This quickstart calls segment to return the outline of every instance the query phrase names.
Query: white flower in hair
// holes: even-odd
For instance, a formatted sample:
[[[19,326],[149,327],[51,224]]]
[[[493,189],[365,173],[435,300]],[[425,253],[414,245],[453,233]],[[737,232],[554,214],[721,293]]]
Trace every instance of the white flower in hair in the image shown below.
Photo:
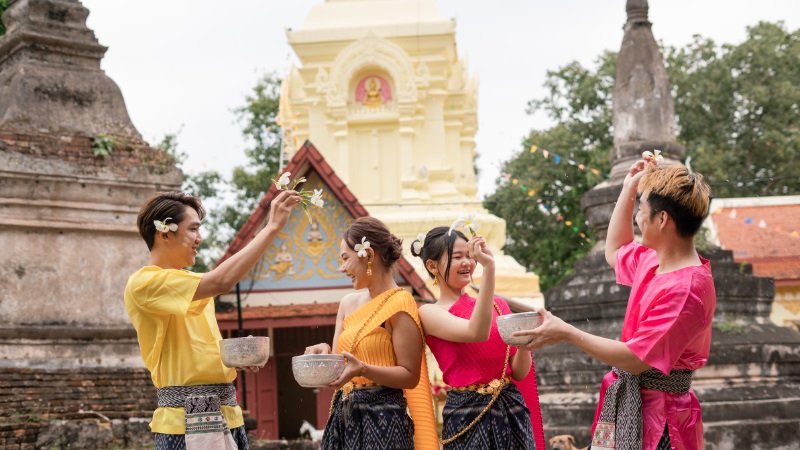
[[[368,257],[366,249],[370,248],[370,243],[371,242],[367,241],[365,235],[362,239],[360,244],[356,244],[353,248],[357,251],[357,255],[360,257]]]
[[[157,231],[161,232],[165,232],[172,231],[174,232],[178,230],[178,224],[174,223],[167,224],[166,222],[173,219],[170,216],[162,221],[156,220],[153,221],[155,227]]]
[[[423,247],[426,236],[425,234],[418,234],[417,236],[417,240],[412,243],[412,249],[414,253],[419,254],[421,253],[422,247]]]
[[[309,198],[309,202],[314,205],[318,207],[323,207],[324,205],[324,200],[321,199],[323,190],[321,189],[314,189],[314,191],[313,195]]]

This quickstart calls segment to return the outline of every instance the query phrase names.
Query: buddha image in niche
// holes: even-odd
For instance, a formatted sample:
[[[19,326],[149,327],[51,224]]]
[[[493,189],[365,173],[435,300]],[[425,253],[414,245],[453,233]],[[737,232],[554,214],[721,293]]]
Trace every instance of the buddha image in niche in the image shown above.
[[[377,108],[383,105],[392,99],[391,90],[387,81],[379,76],[366,76],[357,84],[356,91],[356,102],[361,104],[370,108]]]
[[[371,78],[369,81],[364,102],[365,105],[369,107],[375,107],[379,106],[383,104],[383,98],[381,94],[381,88],[376,81],[375,78]]]
[[[286,242],[282,242],[278,252],[275,257],[273,263],[270,267],[268,272],[274,272],[273,280],[280,280],[286,275],[294,275],[295,273],[293,269],[293,258],[288,249]]]
[[[310,229],[308,230],[306,238],[308,242],[307,249],[308,253],[314,256],[319,255],[324,249],[325,245],[324,240],[324,236],[317,222],[313,222],[315,223],[310,224]]]

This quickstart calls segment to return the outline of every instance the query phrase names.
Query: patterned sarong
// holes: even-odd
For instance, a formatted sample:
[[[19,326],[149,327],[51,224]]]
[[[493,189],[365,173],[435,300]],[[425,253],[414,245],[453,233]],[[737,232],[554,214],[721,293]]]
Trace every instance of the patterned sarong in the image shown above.
[[[642,450],[642,409],[641,388],[681,394],[690,391],[693,371],[689,370],[673,370],[666,376],[656,369],[651,369],[636,375],[615,368],[611,369],[618,375],[618,379],[607,388],[601,410],[600,416],[594,432],[591,448],[595,450]]]
[[[229,429],[221,410],[221,405],[237,406],[234,387],[231,383],[221,384],[185,386],[171,386],[157,389],[158,407],[183,407],[185,415],[185,435],[173,435],[156,433],[156,450],[170,450],[174,449],[189,450],[201,449],[242,450],[249,449],[245,431],[243,427],[239,427],[233,431]]]
[[[661,438],[658,443],[655,450],[672,450],[671,442],[668,431],[668,426],[665,426],[665,429],[663,433]],[[588,446],[586,450],[592,450],[592,446]]]
[[[155,441],[155,450],[187,450],[185,440],[185,435],[181,434],[176,435],[159,433],[154,433]],[[249,450],[249,445],[244,425],[231,430],[231,434],[238,447],[239,450]]]
[[[407,411],[407,403],[402,390],[377,386],[355,389],[350,392],[346,399],[342,400],[342,391],[336,391],[333,409],[325,429],[322,441],[322,450],[414,450],[414,424]]]
[[[536,448],[533,434],[530,414],[523,397],[516,385],[510,383],[505,385],[499,397],[485,415],[470,429],[453,442],[444,445],[444,450],[470,450],[474,449],[489,450],[530,450]],[[487,406],[493,396],[470,391],[449,390],[443,412],[443,422],[442,437],[454,436],[469,425]]]

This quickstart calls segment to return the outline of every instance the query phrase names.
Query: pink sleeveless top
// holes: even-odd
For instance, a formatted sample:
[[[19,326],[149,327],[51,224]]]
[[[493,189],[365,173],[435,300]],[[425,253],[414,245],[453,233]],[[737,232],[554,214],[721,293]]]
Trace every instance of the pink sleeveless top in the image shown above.
[[[444,340],[434,336],[426,336],[426,343],[435,357],[443,374],[443,381],[451,386],[460,387],[478,383],[485,384],[501,376],[505,358],[506,345],[501,338],[496,324],[497,310],[492,308],[493,318],[489,339],[483,342],[467,343],[457,343]],[[531,414],[531,420],[537,448],[546,449],[536,378],[535,367],[533,361],[529,375],[522,381],[514,381],[523,396]],[[461,318],[470,319],[477,300],[464,293],[449,309],[449,313]],[[494,301],[500,308],[504,315],[512,313],[507,303],[499,297],[495,297]],[[512,371],[510,362],[505,375],[510,377]],[[510,350],[511,357],[517,352],[517,348],[512,346]]]

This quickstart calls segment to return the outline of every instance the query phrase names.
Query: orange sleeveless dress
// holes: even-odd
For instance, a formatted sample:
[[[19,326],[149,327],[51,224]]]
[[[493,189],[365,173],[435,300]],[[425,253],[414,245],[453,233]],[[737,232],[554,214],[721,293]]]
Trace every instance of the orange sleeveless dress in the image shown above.
[[[386,303],[375,313],[388,292],[382,293],[346,317],[343,322],[343,328],[337,343],[337,352],[349,351],[357,334],[357,341],[352,353],[364,363],[381,366],[396,366],[396,355],[393,347],[391,333],[381,325],[396,314],[405,312],[415,321],[422,337],[423,345],[425,339],[418,313],[418,308],[411,294],[404,289],[392,295]],[[433,408],[432,396],[424,350],[423,349],[419,384],[413,389],[404,391],[414,425],[414,447],[419,450],[439,450],[439,445]],[[351,381],[357,384],[371,383],[370,379],[363,377],[354,377]]]

